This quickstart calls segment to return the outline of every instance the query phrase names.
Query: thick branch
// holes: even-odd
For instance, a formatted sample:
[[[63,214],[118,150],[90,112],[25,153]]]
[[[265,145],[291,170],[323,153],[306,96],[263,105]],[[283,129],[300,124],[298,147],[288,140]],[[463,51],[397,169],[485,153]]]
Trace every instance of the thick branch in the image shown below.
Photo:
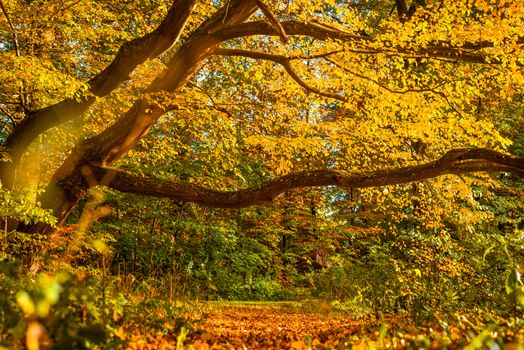
[[[497,64],[501,62],[499,58],[493,57],[480,51],[482,49],[494,47],[494,43],[490,41],[467,42],[460,46],[453,46],[450,42],[442,41],[437,41],[428,45],[427,47],[418,49],[408,49],[394,46],[393,43],[383,43],[387,49],[381,49],[376,47],[376,39],[370,37],[357,35],[315,22],[284,21],[281,24],[288,35],[300,35],[313,37],[322,40],[330,39],[353,43],[356,48],[374,53],[384,52],[389,53],[417,55],[421,57],[445,58],[474,63],[491,64]],[[229,26],[213,34],[224,40],[228,40],[241,37],[257,35],[263,35],[278,36],[278,33],[269,22],[261,21],[254,21],[240,25]],[[520,36],[517,40],[517,44],[524,44],[524,36]]]
[[[286,33],[284,29],[278,20],[273,14],[271,10],[267,4],[265,4],[263,0],[255,0],[257,4],[257,5],[261,10],[262,12],[273,26],[278,33],[282,41],[285,43],[289,40]]]
[[[423,164],[394,169],[388,169],[369,172],[352,172],[328,170],[304,171],[287,175],[273,179],[256,186],[236,191],[219,191],[209,189],[193,184],[141,177],[130,174],[120,170],[100,167],[92,167],[93,173],[98,178],[113,179],[107,186],[121,192],[167,198],[196,203],[211,207],[230,208],[241,208],[272,200],[282,193],[295,188],[317,186],[336,186],[344,188],[363,188],[397,184],[423,180],[447,174],[461,174],[475,172],[512,172],[524,178],[524,157],[515,157],[487,149],[456,149],[448,152],[438,160]]]
[[[100,97],[106,96],[123,82],[129,78],[129,74],[139,65],[149,59],[157,56],[172,46],[178,39],[196,4],[196,0],[176,0],[173,4],[163,21],[156,30],[144,36],[127,42],[122,45],[111,64],[95,76],[88,82],[90,94]],[[34,139],[41,133],[50,128],[77,117],[84,113],[96,99],[92,96],[79,99],[66,99],[54,105],[30,113],[27,118],[22,121],[9,136],[5,144],[11,155],[13,162],[10,167],[16,167],[23,153]],[[0,163],[1,168],[9,165],[5,163]],[[10,175],[0,174],[4,179]]]

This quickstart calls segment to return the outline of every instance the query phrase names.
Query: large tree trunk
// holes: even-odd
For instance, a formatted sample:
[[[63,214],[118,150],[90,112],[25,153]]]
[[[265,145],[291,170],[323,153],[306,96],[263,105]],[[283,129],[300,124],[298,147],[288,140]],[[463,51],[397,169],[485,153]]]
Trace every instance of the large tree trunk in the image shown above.
[[[123,44],[112,62],[102,71],[96,75],[87,83],[89,87],[88,94],[77,99],[66,99],[60,102],[42,109],[29,112],[27,116],[13,131],[8,137],[4,144],[10,159],[8,161],[0,158],[0,181],[4,187],[12,188],[17,169],[23,155],[33,140],[44,131],[80,116],[86,112],[96,100],[95,96],[100,97],[106,96],[119,86],[124,81],[129,79],[129,74],[139,65],[143,63],[148,59],[156,57],[169,48],[177,41],[196,5],[196,0],[176,0],[173,4],[161,24],[152,32]]]
[[[87,167],[107,166],[124,156],[149,130],[159,117],[168,111],[169,107],[160,106],[144,97],[134,103],[130,110],[111,126],[100,134],[96,136],[81,142],[74,148],[71,154],[56,172],[41,199],[42,207],[52,209],[58,220],[58,225],[62,224],[80,198],[84,196],[86,191],[93,182],[97,182],[101,179],[90,179],[86,173],[81,171]],[[206,58],[210,56],[220,43],[221,39],[212,34],[226,26],[238,24],[247,20],[256,11],[257,7],[255,0],[238,0],[229,2],[227,7],[218,11],[188,38],[168,64],[167,68],[151,83],[145,93],[150,96],[159,91],[175,92],[182,87]],[[28,229],[33,232],[50,231],[49,227],[43,224],[38,224]]]

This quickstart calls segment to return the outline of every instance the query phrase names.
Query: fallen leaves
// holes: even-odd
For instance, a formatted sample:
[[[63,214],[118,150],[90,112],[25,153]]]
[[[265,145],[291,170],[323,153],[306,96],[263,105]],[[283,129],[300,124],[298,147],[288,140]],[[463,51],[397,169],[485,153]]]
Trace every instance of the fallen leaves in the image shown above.
[[[431,325],[416,326],[406,319],[396,316],[389,316],[378,320],[373,317],[363,320],[357,320],[346,314],[340,315],[320,309],[316,311],[308,311],[290,304],[279,304],[273,305],[252,303],[248,304],[211,303],[202,305],[200,311],[193,312],[192,316],[199,319],[204,315],[204,320],[193,324],[191,333],[183,337],[185,349],[200,350],[245,349],[289,349],[298,350],[321,349],[402,349],[407,348],[440,349],[444,347],[456,349],[466,346],[500,344],[505,348],[518,349],[524,348],[524,329],[515,332],[506,326],[497,327],[498,331],[489,330],[495,326],[481,328],[476,326],[473,328],[463,321],[456,325],[436,322]],[[128,340],[127,349],[177,349],[177,341],[181,344],[180,335],[164,331],[153,334],[140,334],[137,330],[131,335],[125,335],[120,328],[118,338]]]
[[[282,308],[242,306],[230,306],[219,308],[208,315],[208,319],[200,325],[201,331],[205,332],[198,340],[213,344],[226,344],[234,348],[279,348],[308,349],[313,345],[337,346],[340,338],[349,338],[359,330],[363,323],[352,321],[345,317],[334,316],[312,313],[306,313],[286,307]],[[199,344],[192,344],[196,349]]]

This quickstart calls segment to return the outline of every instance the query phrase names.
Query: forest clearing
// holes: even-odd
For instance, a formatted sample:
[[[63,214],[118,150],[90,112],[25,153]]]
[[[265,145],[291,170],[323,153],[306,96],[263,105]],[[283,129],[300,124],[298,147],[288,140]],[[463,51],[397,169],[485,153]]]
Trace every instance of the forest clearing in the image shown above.
[[[0,0],[0,349],[112,349],[524,349],[524,41],[524,0]]]

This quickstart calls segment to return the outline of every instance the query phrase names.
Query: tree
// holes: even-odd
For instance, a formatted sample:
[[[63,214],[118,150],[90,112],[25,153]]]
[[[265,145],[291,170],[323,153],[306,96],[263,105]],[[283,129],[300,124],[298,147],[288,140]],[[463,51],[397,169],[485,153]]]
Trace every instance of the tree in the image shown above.
[[[500,3],[484,0],[464,4],[450,1],[375,2],[375,7],[369,2],[236,0],[205,2],[178,0],[168,7],[164,1],[117,5],[110,2],[2,1],[2,29],[0,33],[1,71],[0,105],[4,156],[0,161],[0,178],[4,187],[15,188],[26,163],[33,163],[29,154],[36,151],[35,139],[51,159],[49,170],[53,171],[42,197],[42,207],[52,209],[61,224],[88,188],[101,184],[122,192],[178,199],[215,207],[240,208],[271,200],[286,190],[301,187],[333,185],[348,189],[400,184],[451,174],[502,172],[524,175],[524,158],[506,153],[522,127],[523,72],[523,5],[518,1]],[[146,145],[157,154],[146,156],[169,167],[161,174],[133,174],[133,160],[147,152]],[[208,163],[209,178],[197,184],[187,179],[188,169],[199,166],[200,157]],[[56,146],[60,133],[76,133],[77,145]],[[44,231],[49,227],[40,223],[31,230]],[[109,168],[119,162],[122,168]],[[103,67],[108,56],[113,60]]]

